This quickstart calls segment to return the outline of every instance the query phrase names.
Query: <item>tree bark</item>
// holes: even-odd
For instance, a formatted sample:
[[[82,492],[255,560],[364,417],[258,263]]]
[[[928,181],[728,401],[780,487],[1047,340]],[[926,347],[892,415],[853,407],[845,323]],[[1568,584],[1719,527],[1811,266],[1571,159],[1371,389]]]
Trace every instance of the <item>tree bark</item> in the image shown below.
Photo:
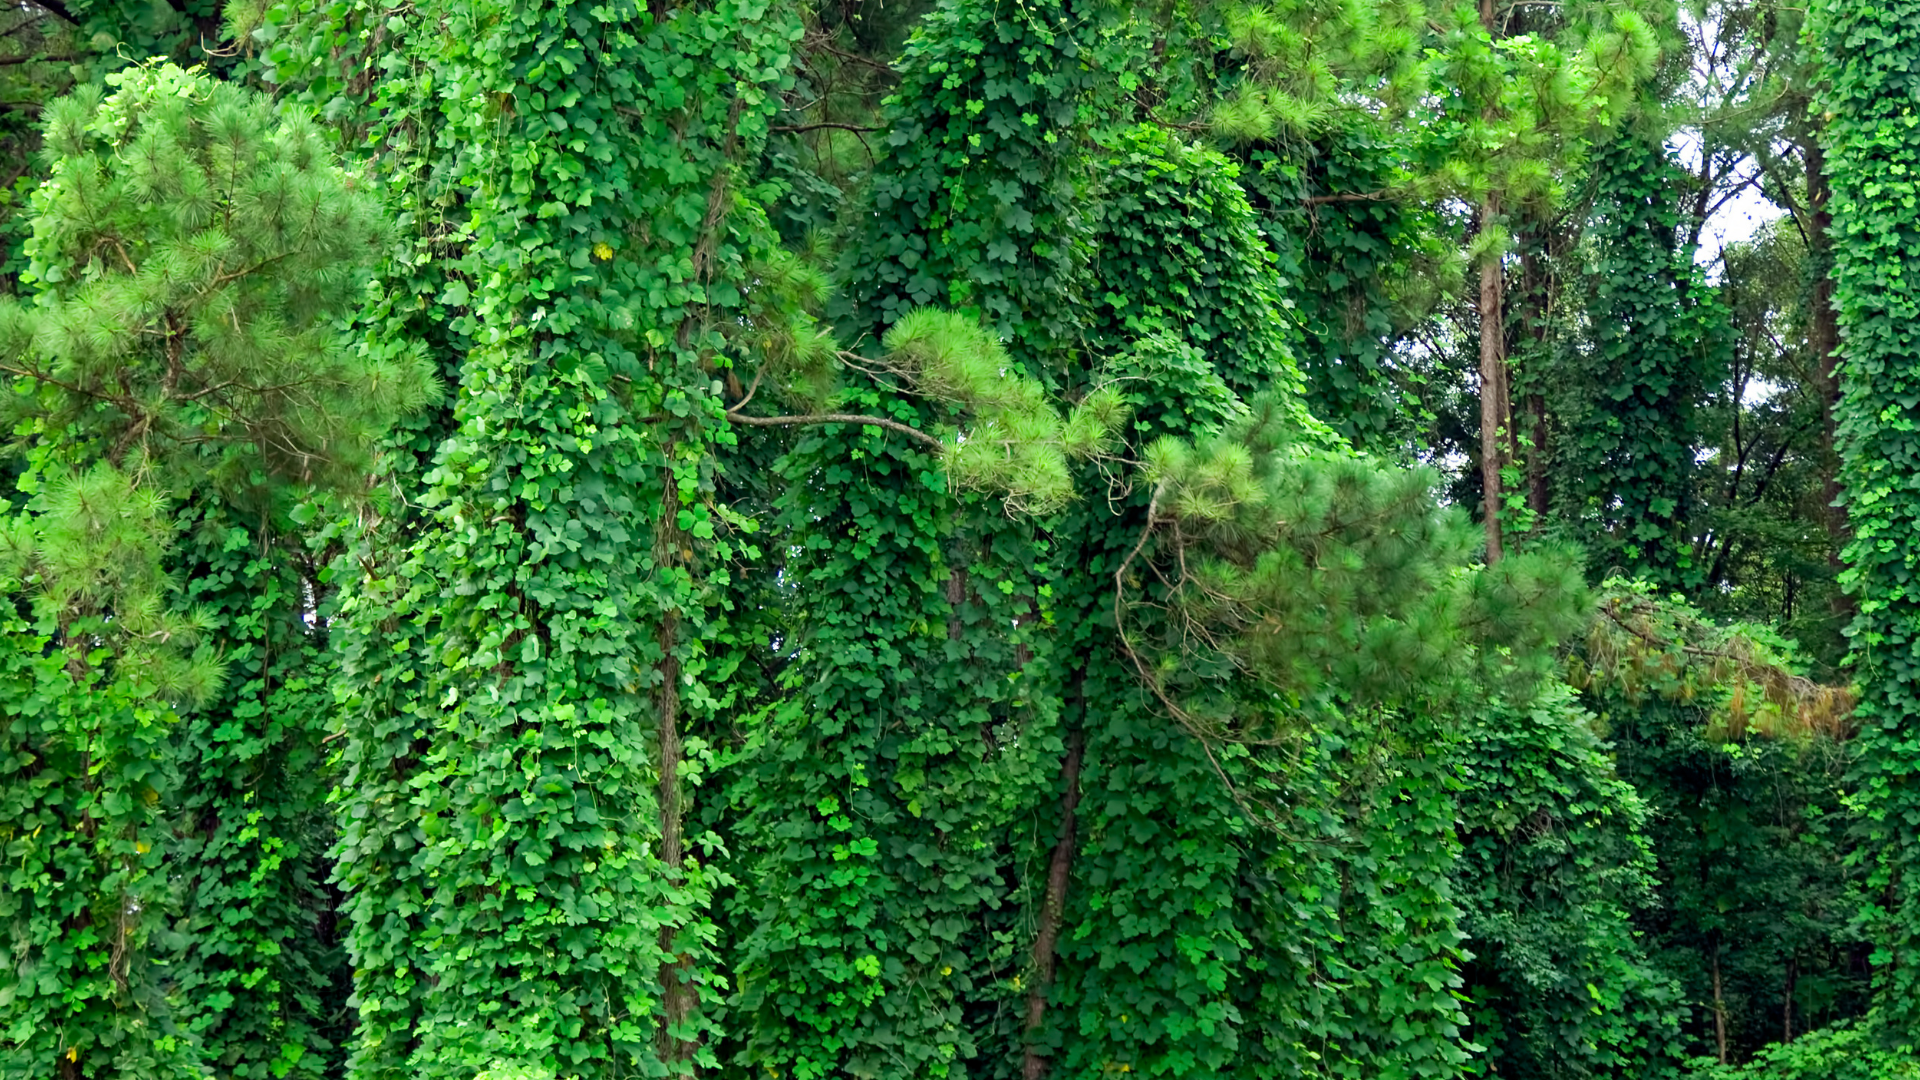
[[[1842,568],[1841,556],[1851,536],[1844,507],[1836,505],[1841,495],[1836,441],[1835,410],[1841,393],[1836,369],[1839,356],[1838,316],[1833,304],[1834,288],[1831,243],[1832,214],[1829,205],[1831,193],[1824,167],[1824,154],[1816,138],[1810,136],[1802,142],[1805,164],[1808,249],[1818,273],[1810,300],[1808,344],[1815,361],[1814,384],[1821,401],[1823,440],[1818,457],[1822,502],[1822,522],[1829,536],[1829,562],[1837,575]],[[1852,597],[1836,590],[1833,601],[1833,614],[1847,620],[1856,612]]]
[[[1484,522],[1486,533],[1486,558],[1489,565],[1497,563],[1503,556],[1501,531],[1502,471],[1506,457],[1503,430],[1507,426],[1506,357],[1504,333],[1504,279],[1500,256],[1494,252],[1481,265],[1478,297],[1480,401],[1481,425],[1480,439]],[[1480,212],[1481,230],[1492,228],[1500,215],[1498,196],[1490,194],[1482,203]]]
[[[1718,1062],[1723,1065],[1728,1064],[1728,1051],[1726,1027],[1726,1012],[1723,998],[1718,946],[1716,945],[1711,962],[1711,970],[1714,1001],[1714,1014],[1716,1045]]]
[[[1550,504],[1550,483],[1546,468],[1548,452],[1549,429],[1544,396],[1537,392],[1527,394],[1526,405],[1532,429],[1531,439],[1532,444],[1528,459],[1528,508],[1543,522],[1546,518]]]
[[[1032,950],[1032,983],[1028,990],[1026,1014],[1026,1040],[1023,1065],[1023,1080],[1041,1080],[1047,1072],[1048,1060],[1033,1042],[1041,1030],[1054,971],[1056,945],[1063,918],[1065,901],[1075,844],[1077,806],[1080,794],[1079,778],[1084,754],[1085,735],[1083,726],[1070,731],[1063,767],[1064,788],[1061,805],[1062,813],[1055,847],[1051,856],[1040,922]]]
[[[1499,252],[1487,257],[1480,269],[1477,311],[1480,335],[1481,465],[1487,565],[1494,565],[1503,557],[1501,530],[1502,470],[1505,460],[1501,439],[1508,420],[1506,356],[1504,332],[1504,271]],[[1479,206],[1479,227],[1483,232],[1497,226],[1501,209],[1498,191],[1490,191]],[[1485,30],[1496,40],[1504,36],[1497,17],[1497,0],[1479,0],[1478,15]],[[1499,111],[1497,102],[1486,107],[1487,119],[1496,119]]]
[[[678,773],[685,749],[678,725],[680,666],[677,654],[680,613],[669,610],[662,619],[657,638],[659,649],[657,702],[658,780],[657,796],[660,832],[659,857],[669,881],[677,885],[684,881],[684,795]],[[659,945],[664,958],[660,972],[663,1024],[656,1040],[661,1061],[682,1076],[694,1076],[696,1044],[676,1033],[691,1019],[697,1004],[692,956],[677,950],[683,926],[668,924],[659,929]],[[677,485],[669,469],[664,490],[667,501],[655,530],[655,563],[663,568],[685,562],[685,537],[678,527],[672,504]]]
[[[1550,334],[1548,323],[1553,305],[1553,281],[1550,269],[1551,236],[1544,233],[1537,236],[1538,243],[1527,243],[1521,258],[1523,321],[1532,347],[1521,369],[1526,376],[1524,401],[1529,428],[1529,446],[1524,458],[1528,485],[1527,506],[1536,518],[1536,525],[1545,520],[1550,505],[1550,483],[1547,470],[1549,431],[1544,395],[1540,389],[1545,372],[1538,369],[1547,359]]]
[[[956,565],[950,570],[945,587],[945,597],[949,606],[947,625],[947,640],[955,641],[960,640],[964,630],[960,611],[962,603],[966,600],[968,591],[968,575],[961,562],[961,555],[956,552],[955,561]]]

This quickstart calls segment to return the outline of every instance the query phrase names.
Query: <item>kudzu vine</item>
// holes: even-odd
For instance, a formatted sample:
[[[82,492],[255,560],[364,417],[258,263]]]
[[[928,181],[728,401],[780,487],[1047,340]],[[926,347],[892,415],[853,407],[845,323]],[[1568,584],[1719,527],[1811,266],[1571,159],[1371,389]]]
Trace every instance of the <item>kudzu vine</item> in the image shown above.
[[[547,1080],[649,1076],[886,1077],[1665,1075],[1688,1021],[1655,895],[1654,818],[1604,736],[1665,714],[1596,676],[1621,607],[1592,606],[1574,552],[1513,528],[1495,566],[1434,468],[1401,468],[1362,452],[1422,443],[1445,348],[1411,358],[1402,325],[1450,302],[1460,214],[1415,203],[1420,184],[1470,194],[1486,215],[1475,250],[1497,286],[1501,216],[1552,205],[1576,140],[1552,109],[1640,78],[1659,50],[1638,11],[1609,11],[1580,53],[1490,27],[1471,9],[1129,8],[1096,0],[938,0],[892,66],[849,49],[859,15],[766,0],[286,2],[232,4],[216,69],[272,87],[275,98],[155,63],[48,110],[51,181],[36,198],[28,298],[0,306],[6,418],[19,440],[0,520],[0,906],[19,979],[0,987],[0,1077],[312,1077]],[[1550,520],[1666,587],[1686,587],[1694,405],[1711,373],[1713,305],[1677,244],[1672,161],[1655,139],[1603,133],[1579,382],[1555,416],[1605,421],[1568,442]],[[1906,392],[1894,384],[1896,275],[1866,278],[1858,241],[1840,261],[1849,361],[1862,660],[1904,649],[1887,428]],[[1881,152],[1906,147],[1903,117],[1835,136],[1836,220],[1869,239]],[[1897,678],[1870,697],[1864,794],[1901,831]],[[1434,130],[1460,152],[1395,131],[1408,87],[1440,70],[1475,80]],[[212,18],[199,3],[128,34],[173,48]],[[1856,66],[1834,66],[1852,124],[1888,96]]]
[[[1822,3],[1815,10],[1811,31],[1825,66],[1824,107],[1834,115],[1823,136],[1832,188],[1835,305],[1840,327],[1840,400],[1835,409],[1843,498],[1852,535],[1842,582],[1859,607],[1848,634],[1853,664],[1866,689],[1859,707],[1861,756],[1856,788],[1879,854],[1874,899],[1866,914],[1879,928],[1875,958],[1885,1008],[1901,1023],[1911,1027],[1920,975],[1920,900],[1914,876],[1899,869],[1920,851],[1915,822],[1920,750],[1912,732],[1920,711],[1920,671],[1914,653],[1920,610],[1911,538],[1920,526],[1920,499],[1909,479],[1920,467],[1920,446],[1913,432],[1920,418],[1912,327],[1920,309],[1906,268],[1920,223],[1912,174],[1920,165],[1920,118],[1912,104],[1920,82],[1909,60],[1920,47],[1913,20],[1920,9],[1904,2],[1869,6]]]
[[[1553,498],[1560,501],[1560,519],[1581,524],[1601,574],[1619,570],[1678,587],[1701,579],[1681,524],[1691,515],[1697,404],[1713,364],[1723,362],[1723,312],[1682,246],[1672,194],[1681,182],[1681,172],[1665,148],[1629,132],[1596,156],[1593,218],[1588,241],[1594,250],[1587,277],[1595,299],[1588,314],[1590,338],[1567,363],[1586,374],[1567,383],[1585,389],[1586,401],[1556,401],[1562,421],[1553,446]]]
[[[412,218],[431,291],[375,312],[372,350],[401,349],[412,324],[437,321],[455,391],[437,442],[400,461],[393,482],[420,486],[409,505],[365,531],[335,569],[347,693],[340,861],[359,1018],[350,1075],[466,1076],[491,1068],[601,1075],[686,1073],[715,1064],[714,1017],[728,986],[715,958],[712,891],[727,879],[685,829],[693,758],[714,707],[703,640],[741,527],[712,496],[724,449],[734,441],[722,394],[742,336],[795,332],[747,283],[771,235],[738,166],[762,141],[799,25],[783,8],[750,0],[701,8],[451,2],[390,17],[318,8],[309,18],[320,49],[292,41],[275,59],[317,99],[342,90],[372,95],[364,124],[394,183],[431,214]],[[384,37],[359,70],[339,71],[324,42],[353,43]]]

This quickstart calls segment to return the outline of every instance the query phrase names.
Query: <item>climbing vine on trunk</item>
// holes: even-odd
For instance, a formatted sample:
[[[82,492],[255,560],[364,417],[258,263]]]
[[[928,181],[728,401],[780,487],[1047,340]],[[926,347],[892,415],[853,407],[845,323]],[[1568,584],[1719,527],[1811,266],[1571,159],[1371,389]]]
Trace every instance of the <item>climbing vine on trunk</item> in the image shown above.
[[[1840,399],[1835,412],[1844,499],[1852,535],[1842,582],[1859,605],[1849,633],[1852,660],[1861,679],[1859,792],[1879,854],[1874,901],[1866,913],[1879,929],[1875,959],[1885,1007],[1910,1026],[1920,983],[1920,890],[1904,866],[1920,855],[1920,831],[1915,824],[1920,756],[1913,734],[1920,721],[1920,669],[1914,649],[1920,638],[1920,587],[1916,587],[1911,539],[1920,528],[1920,498],[1910,479],[1920,468],[1920,400],[1912,326],[1920,310],[1919,287],[1906,272],[1920,221],[1912,175],[1920,166],[1920,135],[1912,105],[1920,80],[1911,58],[1920,54],[1919,5],[1900,2],[1874,5],[1821,4],[1815,8],[1813,29],[1829,84],[1822,100],[1833,116],[1824,133],[1831,194],[1834,296],[1841,336]]]
[[[360,1023],[349,1072],[356,1077],[455,1076],[522,1066],[573,1075],[687,1074],[714,1063],[713,1020],[726,986],[712,948],[711,893],[724,879],[685,827],[701,727],[713,710],[704,649],[716,587],[740,534],[712,492],[731,433],[722,396],[728,370],[744,355],[733,339],[792,330],[764,322],[770,300],[748,288],[770,231],[737,167],[762,140],[799,26],[787,10],[755,0],[683,7],[453,1],[374,18],[316,9],[307,32],[315,52],[284,51],[282,76],[318,99],[365,93],[370,110],[355,117],[387,182],[429,212],[412,219],[421,258],[399,262],[395,298],[371,314],[370,349],[404,350],[422,321],[452,354],[440,359],[457,387],[438,439],[388,482],[419,491],[363,532],[336,568],[347,706],[340,882],[347,892]],[[384,43],[361,52],[364,31]]]

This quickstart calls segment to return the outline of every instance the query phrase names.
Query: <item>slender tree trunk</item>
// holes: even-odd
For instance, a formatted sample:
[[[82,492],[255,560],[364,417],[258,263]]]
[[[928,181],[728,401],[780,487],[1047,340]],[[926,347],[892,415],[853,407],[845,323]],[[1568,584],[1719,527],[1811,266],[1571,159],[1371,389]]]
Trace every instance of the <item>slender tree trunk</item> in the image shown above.
[[[1728,1052],[1726,1026],[1726,1014],[1723,996],[1718,946],[1716,944],[1711,963],[1711,971],[1714,1000],[1714,1014],[1717,1055],[1719,1063],[1723,1065],[1728,1064]]]
[[[1503,430],[1506,426],[1506,363],[1504,329],[1504,292],[1503,269],[1498,253],[1488,256],[1481,267],[1478,296],[1480,401],[1481,425],[1480,439],[1484,521],[1487,540],[1487,563],[1497,563],[1503,555],[1501,539],[1502,470],[1506,459]],[[1480,215],[1482,231],[1494,227],[1500,212],[1498,196],[1490,195],[1482,202]]]
[[[678,774],[685,750],[679,726],[680,663],[677,655],[680,614],[669,610],[661,622],[657,638],[661,653],[656,701],[658,720],[658,807],[660,831],[659,857],[668,878],[676,884],[684,880],[684,794]],[[681,1076],[694,1076],[696,1044],[677,1033],[690,1019],[698,1002],[691,955],[678,951],[682,926],[671,924],[661,927],[658,941],[665,957],[660,972],[663,1024],[657,1039],[659,1058]],[[675,521],[672,503],[677,484],[669,472],[665,489],[668,502],[656,526],[655,546],[656,564],[663,567],[685,562],[684,537]]]
[[[1816,138],[1810,137],[1803,142],[1807,203],[1807,235],[1809,251],[1818,274],[1813,284],[1807,343],[1815,359],[1815,385],[1821,401],[1824,439],[1818,456],[1822,503],[1822,520],[1829,537],[1829,562],[1837,574],[1842,568],[1841,555],[1850,538],[1846,510],[1836,504],[1841,495],[1834,415],[1841,391],[1837,375],[1839,340],[1837,313],[1833,304],[1834,287],[1831,244],[1832,215],[1829,207],[1830,190],[1824,167],[1824,154]],[[1834,592],[1833,614],[1846,620],[1856,612],[1852,598],[1844,592]]]
[[[1064,788],[1061,805],[1061,818],[1055,847],[1051,856],[1040,922],[1032,950],[1032,982],[1028,990],[1026,1013],[1026,1040],[1023,1065],[1023,1080],[1040,1080],[1047,1072],[1048,1060],[1035,1044],[1041,1030],[1055,965],[1057,940],[1061,927],[1075,844],[1077,806],[1080,795],[1079,779],[1084,752],[1085,728],[1077,725],[1069,734],[1063,769]]]
[[[1550,487],[1547,469],[1549,431],[1544,396],[1536,392],[1527,395],[1526,404],[1532,430],[1532,446],[1528,458],[1528,506],[1541,521],[1545,520],[1550,504]]]
[[[967,596],[968,584],[968,575],[960,561],[962,556],[956,552],[955,560],[956,564],[950,571],[945,588],[945,596],[949,606],[947,634],[949,640],[959,640],[964,630],[959,609]]]
[[[1486,559],[1489,566],[1498,562],[1503,554],[1501,538],[1502,472],[1506,459],[1501,440],[1503,430],[1508,424],[1506,356],[1504,330],[1504,271],[1500,253],[1494,252],[1484,262],[1480,270],[1477,312],[1480,336],[1481,458],[1484,524],[1487,538]],[[1501,201],[1497,191],[1490,191],[1479,206],[1479,228],[1483,231],[1495,228],[1500,219]],[[1478,13],[1483,27],[1496,41],[1504,36],[1498,19],[1497,0],[1479,0]],[[1486,107],[1487,120],[1498,120],[1498,103]]]
[[[1543,522],[1549,509],[1550,491],[1547,469],[1549,430],[1544,394],[1539,390],[1543,382],[1550,335],[1548,322],[1553,305],[1553,281],[1547,261],[1550,255],[1551,235],[1542,231],[1524,246],[1521,263],[1523,319],[1530,348],[1521,369],[1525,377],[1524,407],[1528,420],[1530,444],[1524,456],[1528,486],[1526,503],[1538,522]]]

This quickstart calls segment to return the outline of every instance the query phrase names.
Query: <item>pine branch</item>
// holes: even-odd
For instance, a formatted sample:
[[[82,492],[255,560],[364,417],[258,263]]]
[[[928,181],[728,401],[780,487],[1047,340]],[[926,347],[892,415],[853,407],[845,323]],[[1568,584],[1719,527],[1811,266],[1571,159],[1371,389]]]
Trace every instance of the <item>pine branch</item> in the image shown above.
[[[1394,197],[1396,193],[1389,189],[1381,189],[1370,192],[1333,194],[1307,197],[1301,200],[1304,205],[1321,205],[1347,202],[1384,201]]]
[[[761,417],[730,412],[725,415],[729,422],[749,426],[788,426],[832,424],[836,423],[879,427],[907,435],[935,449],[944,449],[944,445],[938,438],[894,420],[872,416],[836,413]]]
[[[885,129],[875,126],[859,125],[837,122],[823,122],[793,125],[770,125],[768,131],[779,133],[801,133],[824,129],[843,130],[856,133],[878,132]]]

